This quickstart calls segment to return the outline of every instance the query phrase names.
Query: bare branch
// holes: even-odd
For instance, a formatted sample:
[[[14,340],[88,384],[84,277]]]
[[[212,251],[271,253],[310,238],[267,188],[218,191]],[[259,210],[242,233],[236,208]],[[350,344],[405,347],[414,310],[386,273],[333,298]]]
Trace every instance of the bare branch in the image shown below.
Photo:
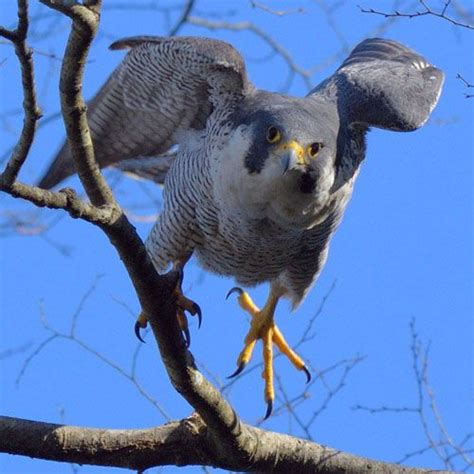
[[[10,185],[4,182],[3,175],[0,175],[0,190],[8,192],[11,196],[24,199],[34,204],[39,207],[47,207],[51,209],[61,209],[65,210],[74,218],[80,218],[96,225],[103,225],[112,223],[116,221],[121,213],[114,207],[106,206],[98,208],[80,199],[75,192],[75,191],[69,188],[65,188],[57,192],[52,192],[33,186],[26,185],[17,181]]]
[[[273,51],[282,57],[282,58],[287,64],[290,71],[290,80],[293,74],[298,74],[303,80],[308,90],[312,87],[310,79],[312,73],[309,71],[297,65],[289,52],[279,43],[267,33],[251,22],[245,21],[235,23],[231,23],[224,21],[215,21],[195,16],[190,16],[187,23],[213,30],[222,29],[234,31],[249,31],[258,36],[268,44]]]
[[[171,464],[181,465],[186,464],[206,464],[211,461],[206,453],[206,439],[199,434],[206,428],[198,417],[191,418],[182,422],[173,422],[159,427],[142,430],[108,430],[84,428],[37,422],[6,417],[0,417],[0,451],[14,454],[20,454],[38,458],[74,463],[121,467],[138,470],[142,470],[148,467]]]
[[[9,32],[15,46],[15,50],[20,62],[24,97],[24,126],[17,144],[4,172],[0,176],[0,189],[14,196],[28,200],[38,206],[67,210],[74,217],[79,217],[96,224],[102,224],[115,221],[121,212],[117,207],[110,191],[95,163],[97,175],[87,181],[98,183],[87,187],[101,208],[97,208],[79,199],[74,191],[66,189],[56,193],[29,186],[16,181],[17,176],[28,155],[34,136],[39,115],[39,109],[36,102],[33,65],[30,51],[26,45],[26,37],[28,29],[27,0],[19,0],[18,14],[19,18],[17,29]],[[73,45],[66,53],[63,69],[63,84],[69,84],[62,96],[65,102],[71,97],[72,107],[65,106],[65,115],[69,113],[70,133],[75,139],[72,148],[80,155],[84,151],[84,159],[77,160],[86,165],[82,166],[93,175],[88,165],[95,162],[85,114],[85,106],[81,93],[82,74],[89,45],[92,40],[98,20],[98,1],[88,1],[83,6],[79,5],[68,6],[64,3],[45,0],[42,2],[75,18],[78,26],[72,29],[70,41]],[[0,30],[5,37],[6,29]]]
[[[34,48],[30,47],[29,50],[34,54],[41,56],[60,62],[62,62],[62,58],[58,56],[53,53],[44,51]],[[13,45],[12,41],[7,41],[2,40],[1,39],[0,44],[10,45]],[[1,32],[0,34],[0,36],[2,36]],[[1,27],[0,26],[0,31],[1,31]],[[1,62],[0,65],[2,64]]]
[[[73,24],[66,48],[61,73],[60,89],[61,93],[61,106],[69,143],[79,177],[92,203],[97,206],[107,205],[117,207],[112,192],[101,174],[94,155],[92,142],[86,116],[87,108],[82,93],[82,83],[85,65],[90,46],[97,32],[101,0],[85,0],[84,5],[74,4],[71,7],[69,2],[59,2],[52,0],[41,0],[44,4],[65,14],[73,19]]]
[[[18,386],[32,361],[49,346],[53,341],[62,340],[66,340],[74,343],[87,353],[91,355],[112,369],[131,383],[141,396],[155,408],[165,420],[169,421],[170,417],[156,399],[151,395],[146,390],[137,378],[134,363],[129,371],[125,369],[117,363],[102,354],[76,335],[76,328],[77,322],[84,305],[95,290],[100,276],[98,276],[92,284],[89,289],[82,297],[71,319],[70,327],[68,332],[62,332],[51,326],[47,319],[42,306],[40,309],[41,321],[44,328],[49,334],[44,340],[39,343],[36,347],[25,359],[16,380],[16,385]]]
[[[0,360],[3,360],[18,354],[20,354],[28,350],[31,345],[31,342],[27,342],[19,346],[8,349],[6,349],[0,352]]]
[[[461,80],[468,89],[473,88],[474,88],[474,84],[471,83],[465,79],[462,75],[458,73],[456,77],[457,79]],[[474,94],[466,93],[464,94],[466,98],[473,98],[474,96]]]
[[[444,4],[440,11],[437,11],[429,7],[426,0],[419,0],[420,5],[424,8],[421,11],[409,12],[404,13],[399,11],[389,12],[384,12],[370,8],[365,8],[358,6],[361,12],[380,15],[386,18],[416,18],[426,16],[433,16],[447,21],[456,26],[474,30],[474,25],[464,22],[459,21],[448,15],[447,11],[451,4],[451,0],[445,0]]]
[[[187,0],[181,16],[175,26],[170,30],[168,34],[169,36],[173,36],[177,34],[182,27],[187,21],[190,14],[194,6],[195,0]]]
[[[251,437],[260,440],[259,450],[243,464],[236,464],[234,459],[221,456],[219,442],[209,433],[209,429],[199,415],[195,414],[185,420],[171,422],[155,428],[140,430],[110,430],[85,428],[38,422],[7,417],[0,417],[0,452],[4,452],[57,461],[130,468],[141,471],[154,466],[169,465],[207,465],[240,471],[322,473],[356,472],[360,474],[378,472],[414,474],[434,472],[384,463],[380,463],[335,451],[329,448],[278,433],[272,433],[244,425]]]
[[[358,404],[353,406],[354,410],[366,411],[371,414],[384,413],[402,413],[413,412],[417,413],[419,408],[409,407],[392,407],[383,405],[379,407],[370,407],[363,405]]]
[[[417,402],[415,406],[392,406],[370,407],[359,405],[354,406],[353,409],[365,411],[371,414],[394,413],[410,413],[417,416],[427,443],[425,447],[406,454],[397,462],[403,463],[412,458],[428,451],[433,451],[445,465],[447,469],[455,469],[454,460],[458,459],[463,461],[468,468],[474,466],[474,461],[469,454],[469,449],[464,446],[472,438],[472,433],[467,434],[461,443],[456,443],[448,433],[437,406],[433,389],[430,385],[428,377],[428,361],[429,345],[423,345],[416,331],[414,319],[410,322],[411,342],[410,349],[412,354],[413,368],[417,392]]]
[[[258,8],[265,12],[270,13],[277,16],[283,16],[294,13],[305,13],[305,12],[304,8],[300,7],[289,10],[274,10],[267,6],[261,3],[254,0],[250,0],[250,3],[253,8]]]
[[[23,128],[21,132],[20,137],[11,157],[7,164],[6,168],[0,176],[0,189],[10,187],[16,179],[21,168],[27,157],[34,139],[37,122],[41,116],[41,112],[37,103],[36,92],[34,80],[34,69],[31,50],[27,45],[26,40],[28,29],[28,4],[27,0],[18,0],[18,24],[16,30],[8,30],[4,28],[0,28],[0,35],[8,39],[13,43],[16,55],[20,63],[24,96],[23,104],[24,116]]]

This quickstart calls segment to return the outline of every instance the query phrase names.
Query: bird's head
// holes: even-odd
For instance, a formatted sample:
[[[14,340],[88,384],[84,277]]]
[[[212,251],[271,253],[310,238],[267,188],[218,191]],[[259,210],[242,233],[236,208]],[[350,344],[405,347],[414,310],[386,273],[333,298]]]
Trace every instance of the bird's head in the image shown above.
[[[226,185],[222,190],[236,209],[245,209],[249,217],[269,217],[280,225],[301,228],[311,227],[323,218],[322,213],[327,204],[335,176],[335,159],[338,128],[334,110],[321,102],[319,111],[316,102],[262,92],[253,99],[245,102],[235,113],[233,130],[226,147],[227,158],[223,161],[223,172],[219,177]]]

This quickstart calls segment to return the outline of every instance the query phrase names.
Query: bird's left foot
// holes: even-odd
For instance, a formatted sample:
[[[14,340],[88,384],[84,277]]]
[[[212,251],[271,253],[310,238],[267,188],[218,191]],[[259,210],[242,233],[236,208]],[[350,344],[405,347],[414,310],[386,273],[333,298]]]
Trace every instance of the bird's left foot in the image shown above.
[[[182,289],[183,273],[181,269],[177,285],[173,292],[176,299],[177,315],[176,313],[179,325],[184,335],[186,347],[189,347],[191,340],[186,313],[185,312],[189,313],[193,316],[197,315],[198,319],[198,327],[200,328],[202,321],[202,313],[198,304],[184,296]],[[148,321],[144,312],[141,312],[135,324],[135,333],[137,337],[141,342],[145,342],[141,336],[140,330],[146,328]]]
[[[311,375],[304,362],[290,347],[284,338],[281,332],[274,322],[273,318],[278,298],[272,291],[262,311],[256,306],[248,294],[241,289],[236,287],[229,291],[227,298],[233,293],[238,293],[238,301],[241,307],[252,316],[251,326],[244,340],[245,344],[237,360],[237,369],[229,378],[234,377],[241,373],[250,360],[257,340],[262,338],[263,346],[263,354],[264,366],[262,377],[265,383],[264,394],[267,405],[267,409],[264,420],[271,415],[275,396],[273,382],[273,343],[288,358],[297,369],[305,372],[308,383],[311,379]]]

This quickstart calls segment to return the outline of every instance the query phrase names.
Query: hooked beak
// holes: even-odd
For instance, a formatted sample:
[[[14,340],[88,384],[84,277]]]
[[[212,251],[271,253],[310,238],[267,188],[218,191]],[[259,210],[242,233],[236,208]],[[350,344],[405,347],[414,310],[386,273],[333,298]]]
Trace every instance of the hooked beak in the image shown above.
[[[308,164],[305,159],[305,151],[301,145],[294,140],[288,142],[283,144],[278,147],[277,151],[280,155],[283,169],[283,174],[290,170],[303,170]]]

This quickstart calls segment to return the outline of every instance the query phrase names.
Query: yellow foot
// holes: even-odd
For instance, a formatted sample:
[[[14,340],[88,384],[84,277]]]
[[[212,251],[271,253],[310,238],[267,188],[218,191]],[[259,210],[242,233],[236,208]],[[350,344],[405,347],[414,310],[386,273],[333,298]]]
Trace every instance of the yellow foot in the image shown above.
[[[197,315],[198,319],[198,327],[201,328],[202,318],[202,313],[198,304],[184,296],[181,287],[183,279],[183,273],[181,269],[177,285],[174,291],[174,295],[176,299],[177,313],[177,319],[184,336],[186,344],[186,347],[189,347],[191,340],[190,332],[189,331],[187,318],[185,312],[186,311],[193,316]],[[146,328],[148,321],[144,312],[141,312],[135,324],[135,333],[137,337],[141,342],[145,342],[141,336],[140,329]]]
[[[267,409],[264,420],[268,418],[272,411],[274,398],[273,375],[273,343],[288,358],[297,369],[305,372],[308,384],[311,379],[311,375],[304,362],[289,346],[273,319],[275,309],[280,295],[276,292],[272,290],[268,299],[262,311],[256,306],[248,294],[237,286],[229,291],[227,298],[234,293],[238,293],[238,301],[241,307],[252,316],[251,327],[244,340],[245,344],[237,360],[237,369],[229,378],[234,377],[241,373],[250,360],[257,340],[262,338],[263,346],[263,351],[264,367],[262,375],[265,382],[265,387],[264,392],[267,405]]]

